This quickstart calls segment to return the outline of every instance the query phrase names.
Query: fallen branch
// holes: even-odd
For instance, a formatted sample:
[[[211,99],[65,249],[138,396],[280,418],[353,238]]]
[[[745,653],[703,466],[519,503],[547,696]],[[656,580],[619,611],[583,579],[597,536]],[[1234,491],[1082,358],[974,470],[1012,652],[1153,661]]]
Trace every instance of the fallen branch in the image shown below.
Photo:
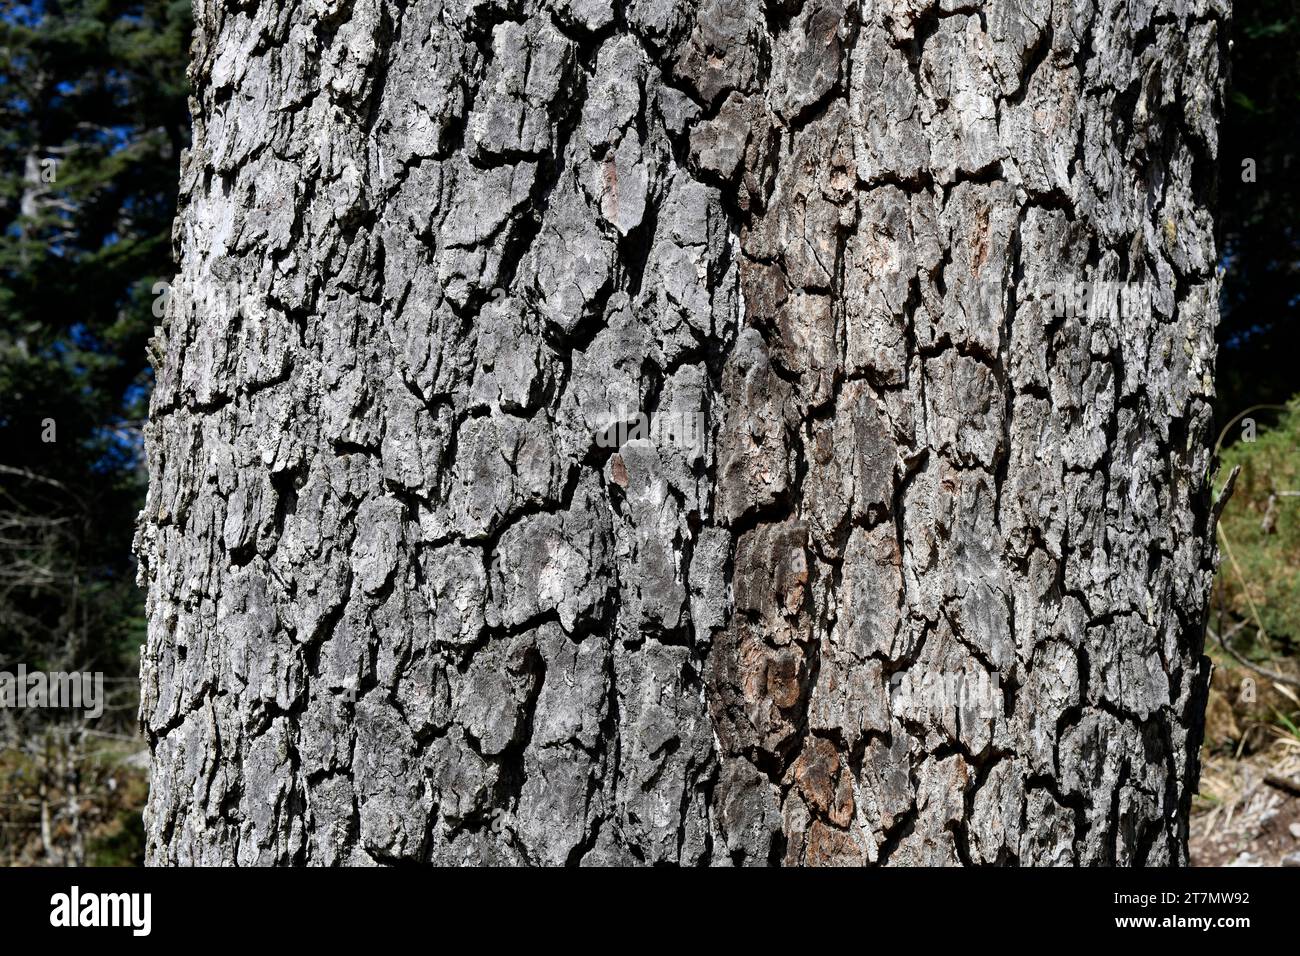
[[[1289,793],[1296,796],[1300,796],[1300,782],[1274,773],[1267,773],[1264,777],[1264,782],[1269,785]]]
[[[1223,649],[1241,665],[1257,674],[1275,682],[1300,687],[1300,679],[1261,667],[1249,661],[1228,645],[1225,639],[1212,628],[1206,628]],[[1237,625],[1231,633],[1235,633],[1242,625]]]

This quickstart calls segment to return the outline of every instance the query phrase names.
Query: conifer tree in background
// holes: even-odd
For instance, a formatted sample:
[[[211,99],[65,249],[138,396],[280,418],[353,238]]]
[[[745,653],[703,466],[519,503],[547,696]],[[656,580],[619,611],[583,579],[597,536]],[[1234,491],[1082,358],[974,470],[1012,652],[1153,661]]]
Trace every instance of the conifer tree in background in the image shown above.
[[[189,2],[79,2],[18,4],[0,1],[0,665],[104,671],[114,681],[116,707],[98,726],[119,731],[133,727],[134,673],[143,627],[130,540],[144,485],[138,433],[150,386],[144,346],[153,324],[153,282],[172,273],[170,242],[180,155],[189,137],[185,69],[190,30]],[[84,853],[66,818],[79,812],[39,797],[41,822],[15,817],[20,788],[33,781],[33,768],[16,745],[40,752],[36,777],[68,760],[43,758],[48,712],[26,712],[20,729],[14,710],[0,724],[0,788],[7,796],[0,859],[24,859],[29,821],[40,834],[40,859],[71,862]],[[57,791],[68,775],[61,769],[57,779],[33,782],[47,792]]]
[[[31,659],[74,635],[81,653],[101,654],[108,635],[111,654],[139,635],[129,542],[140,478],[132,426],[142,415],[147,392],[145,343],[153,324],[151,285],[171,273],[170,239],[180,151],[188,140],[184,63],[189,30],[188,3],[81,2],[8,5],[0,22],[0,358],[0,445],[3,449],[0,508],[10,525],[0,547],[25,549],[0,561],[0,630],[8,657],[16,640]],[[27,551],[39,541],[50,551]]]

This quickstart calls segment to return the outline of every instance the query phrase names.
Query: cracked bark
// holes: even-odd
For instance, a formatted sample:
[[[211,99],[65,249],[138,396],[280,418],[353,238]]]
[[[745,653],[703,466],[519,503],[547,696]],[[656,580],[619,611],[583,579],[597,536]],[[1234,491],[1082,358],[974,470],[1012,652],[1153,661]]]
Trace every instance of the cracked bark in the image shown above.
[[[198,0],[193,68],[195,128],[175,236],[182,265],[153,349],[157,375],[148,438],[152,483],[137,542],[151,615],[140,712],[154,752],[147,853],[152,864],[620,863],[737,864],[1183,864],[1206,677],[1201,634],[1215,555],[1206,475],[1217,303],[1211,217],[1227,1],[623,0],[326,0],[223,4]],[[1090,277],[1154,288],[1151,315],[1053,315],[1051,284]],[[998,707],[943,706],[896,691],[927,676],[996,680]],[[705,422],[696,442],[653,426]]]

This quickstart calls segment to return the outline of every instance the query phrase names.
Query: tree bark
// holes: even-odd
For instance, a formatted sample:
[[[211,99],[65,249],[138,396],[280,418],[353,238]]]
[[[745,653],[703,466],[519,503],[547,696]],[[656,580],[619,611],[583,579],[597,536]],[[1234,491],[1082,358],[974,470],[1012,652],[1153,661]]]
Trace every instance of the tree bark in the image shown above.
[[[137,543],[150,602],[141,714],[154,751],[147,854],[153,864],[577,863],[1182,865],[1207,678],[1202,639],[1214,554],[1208,451],[1217,296],[1211,216],[1227,0],[876,0],[326,0],[220,4],[197,0],[192,149],[185,159],[176,241],[182,265],[155,343],[156,385],[147,439],[153,480]],[[1063,310],[1074,288],[1099,281],[1150,294],[1150,308]]]

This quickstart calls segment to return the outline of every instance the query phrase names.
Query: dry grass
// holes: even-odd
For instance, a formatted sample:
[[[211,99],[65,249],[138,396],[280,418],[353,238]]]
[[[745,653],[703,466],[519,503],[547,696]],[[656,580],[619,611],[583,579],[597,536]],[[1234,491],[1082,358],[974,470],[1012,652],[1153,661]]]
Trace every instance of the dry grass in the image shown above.
[[[1200,790],[1193,807],[1191,826],[1191,863],[1203,866],[1300,864],[1300,794],[1285,787],[1288,781],[1300,789],[1300,735],[1296,731],[1296,720],[1300,715],[1300,700],[1292,686],[1255,675],[1230,660],[1217,660],[1207,711]],[[1270,666],[1281,674],[1296,675],[1300,670],[1295,660],[1281,659]]]
[[[142,759],[142,740],[92,738],[74,750],[75,776],[69,779],[64,769],[68,751],[59,749],[57,738],[49,749],[0,740],[0,866],[45,866],[54,865],[133,866],[142,864],[143,832],[141,813],[148,789],[148,774]],[[75,780],[75,796],[67,788],[68,779]]]

